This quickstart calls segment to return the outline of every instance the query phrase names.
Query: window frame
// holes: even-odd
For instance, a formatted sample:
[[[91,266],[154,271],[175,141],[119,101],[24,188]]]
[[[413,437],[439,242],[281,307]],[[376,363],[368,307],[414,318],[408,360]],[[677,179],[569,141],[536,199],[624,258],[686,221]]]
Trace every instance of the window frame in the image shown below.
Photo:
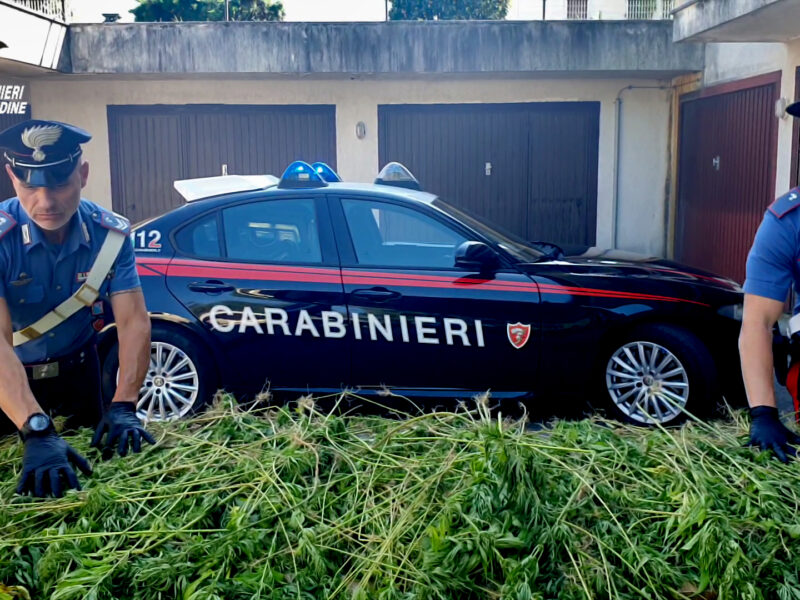
[[[344,210],[342,200],[351,200],[396,206],[410,211],[437,222],[462,237],[467,241],[480,241],[486,243],[482,236],[478,235],[473,231],[462,224],[431,208],[415,205],[389,198],[344,193],[331,198],[330,213],[336,236],[338,250],[342,267],[353,268],[374,268],[383,270],[446,271],[461,273],[468,272],[466,269],[453,265],[449,267],[433,266],[363,264],[358,261],[352,236]],[[507,266],[504,254],[496,248],[492,242],[487,245],[499,252],[503,265],[498,271],[505,270]]]
[[[339,262],[327,204],[323,196],[307,194],[285,194],[270,196],[259,195],[234,201],[216,203],[196,215],[170,232],[169,239],[175,251],[175,256],[208,262],[222,262],[240,264],[267,265],[311,266],[339,267]],[[257,261],[233,258],[228,257],[224,223],[222,214],[223,210],[244,205],[278,201],[280,200],[299,200],[312,201],[316,215],[318,239],[321,259],[317,262],[299,261]],[[211,213],[215,213],[218,233],[219,256],[214,258],[195,255],[188,252],[176,243],[176,237],[180,232],[206,217]]]

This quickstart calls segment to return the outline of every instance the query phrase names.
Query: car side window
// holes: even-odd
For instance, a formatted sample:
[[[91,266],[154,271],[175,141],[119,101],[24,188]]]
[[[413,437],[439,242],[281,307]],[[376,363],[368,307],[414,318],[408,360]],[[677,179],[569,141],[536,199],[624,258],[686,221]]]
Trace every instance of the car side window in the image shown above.
[[[177,232],[175,239],[176,245],[181,252],[194,256],[205,258],[221,258],[221,250],[220,246],[216,212],[213,212],[191,223]]]
[[[455,249],[467,239],[434,218],[409,208],[388,203],[368,200],[342,199],[342,205],[358,262],[363,265],[453,269],[455,258]]]
[[[228,259],[252,262],[279,263],[283,262],[321,263],[321,252],[315,206],[313,199],[278,199],[254,202],[230,207],[222,210],[226,254]]]

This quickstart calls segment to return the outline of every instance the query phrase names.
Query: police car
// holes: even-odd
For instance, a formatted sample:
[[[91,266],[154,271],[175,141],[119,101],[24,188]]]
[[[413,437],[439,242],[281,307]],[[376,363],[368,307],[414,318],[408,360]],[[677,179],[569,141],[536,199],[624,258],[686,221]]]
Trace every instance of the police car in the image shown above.
[[[742,289],[731,280],[664,260],[587,247],[575,254],[552,244],[527,242],[501,232],[424,190],[401,164],[390,163],[372,184],[343,183],[325,164],[293,163],[280,179],[270,176],[226,176],[175,182],[187,203],[161,216],[136,225],[132,233],[139,273],[152,321],[152,362],[138,402],[139,417],[154,420],[178,419],[201,409],[219,387],[248,399],[262,391],[321,395],[354,388],[362,396],[385,395],[386,390],[413,399],[465,398],[490,390],[492,398],[535,402],[590,399],[629,423],[670,424],[686,419],[685,411],[705,415],[723,397],[737,403],[743,396],[737,349],[742,303]],[[101,342],[106,393],[112,393],[118,365],[114,327],[108,327]]]

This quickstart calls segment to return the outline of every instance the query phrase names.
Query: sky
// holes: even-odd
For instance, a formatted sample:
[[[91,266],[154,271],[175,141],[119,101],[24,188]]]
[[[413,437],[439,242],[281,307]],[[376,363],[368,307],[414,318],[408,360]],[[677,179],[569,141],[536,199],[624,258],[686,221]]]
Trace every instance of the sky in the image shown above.
[[[381,21],[385,19],[385,0],[282,0],[286,13],[285,21]],[[68,0],[73,14],[72,22],[103,22],[102,13],[119,13],[121,17],[120,22],[132,22],[134,17],[127,11],[139,4],[134,0]],[[508,15],[508,19],[524,19],[537,18],[533,13],[534,0],[511,0]]]

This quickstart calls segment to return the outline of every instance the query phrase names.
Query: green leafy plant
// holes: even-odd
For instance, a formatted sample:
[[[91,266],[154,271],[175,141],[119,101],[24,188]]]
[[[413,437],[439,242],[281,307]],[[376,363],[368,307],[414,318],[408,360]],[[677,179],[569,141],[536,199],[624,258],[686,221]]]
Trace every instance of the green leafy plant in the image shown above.
[[[504,19],[508,10],[509,0],[392,0],[389,12],[389,20],[491,20]]]
[[[691,423],[677,430],[645,430],[603,421],[559,422],[542,431],[530,432],[522,420],[510,421],[489,413],[485,397],[471,410],[392,418],[324,414],[306,397],[293,408],[247,409],[222,396],[209,412],[187,421],[150,427],[158,437],[158,446],[123,460],[95,461],[95,474],[63,499],[38,500],[13,495],[20,462],[20,444],[11,437],[0,444],[0,580],[0,598],[97,599],[307,599],[311,598],[394,599],[623,599],[798,598],[800,565],[800,477],[797,462],[785,465],[741,446],[747,427],[737,414],[728,423]],[[79,451],[88,453],[89,432],[66,436]]]
[[[130,11],[138,22],[171,21],[221,21],[225,20],[226,9],[225,0],[138,0],[139,5]],[[285,14],[284,7],[280,1],[272,0],[230,0],[228,4],[229,19],[233,21],[281,21]]]

